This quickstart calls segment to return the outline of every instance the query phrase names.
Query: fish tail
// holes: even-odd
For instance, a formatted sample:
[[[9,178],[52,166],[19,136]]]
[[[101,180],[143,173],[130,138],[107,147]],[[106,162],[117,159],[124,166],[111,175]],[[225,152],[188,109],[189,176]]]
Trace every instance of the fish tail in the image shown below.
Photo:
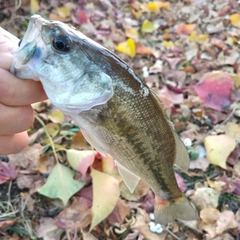
[[[189,202],[185,196],[186,195],[182,195],[182,196],[176,199],[170,200],[164,200],[159,197],[155,196],[155,211],[154,209],[155,220],[157,223],[164,224],[172,222],[176,219],[185,220],[195,220],[196,218],[196,212]]]

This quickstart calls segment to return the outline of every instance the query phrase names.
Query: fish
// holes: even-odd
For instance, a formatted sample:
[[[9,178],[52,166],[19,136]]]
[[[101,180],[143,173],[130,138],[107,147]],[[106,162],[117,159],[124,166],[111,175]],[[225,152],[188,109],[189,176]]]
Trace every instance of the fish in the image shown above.
[[[164,224],[179,220],[196,220],[196,210],[178,186],[174,172],[175,166],[187,172],[189,163],[188,153],[182,141],[176,133],[172,124],[167,116],[163,105],[156,93],[147,86],[145,82],[140,79],[128,65],[113,53],[98,43],[89,38],[73,27],[59,21],[47,20],[38,15],[33,15],[30,19],[29,24],[16,52],[13,53],[13,61],[10,71],[19,78],[30,79],[41,82],[48,97],[54,106],[73,119],[80,128],[87,141],[98,151],[103,155],[110,154],[115,160],[120,174],[131,192],[135,189],[140,179],[146,181],[155,195],[154,213],[156,222]]]

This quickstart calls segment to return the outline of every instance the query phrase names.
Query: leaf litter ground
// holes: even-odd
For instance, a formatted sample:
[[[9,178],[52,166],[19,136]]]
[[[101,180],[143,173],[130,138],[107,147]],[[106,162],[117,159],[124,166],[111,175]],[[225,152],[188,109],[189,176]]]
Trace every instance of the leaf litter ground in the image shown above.
[[[155,225],[152,215],[154,197],[147,184],[141,181],[132,195],[122,181],[110,156],[103,157],[92,150],[83,137],[77,126],[60,112],[53,108],[49,101],[33,104],[39,120],[35,121],[33,127],[29,129],[30,145],[17,155],[1,156],[0,167],[0,239],[86,239],[188,239],[239,239],[240,223],[240,149],[239,145],[240,135],[240,111],[238,102],[240,97],[240,55],[239,51],[240,31],[240,9],[239,2],[235,0],[212,0],[158,1],[97,0],[87,1],[22,0],[24,1],[5,1],[0,3],[0,25],[20,38],[26,29],[29,16],[35,12],[48,19],[59,20],[71,24],[88,36],[113,51],[130,65],[142,79],[157,92],[165,106],[167,113],[173,122],[176,130],[187,146],[191,160],[188,174],[176,171],[176,177],[181,188],[198,209],[199,220],[190,222],[177,222],[164,226]],[[59,159],[57,164],[54,154]],[[90,225],[93,230],[88,232]],[[64,172],[64,177],[59,174]],[[46,131],[50,137],[46,137]]]

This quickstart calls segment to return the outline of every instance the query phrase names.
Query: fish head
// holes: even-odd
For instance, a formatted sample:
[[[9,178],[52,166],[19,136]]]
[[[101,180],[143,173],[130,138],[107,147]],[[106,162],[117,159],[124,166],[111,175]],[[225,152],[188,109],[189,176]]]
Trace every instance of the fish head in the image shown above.
[[[81,33],[74,28],[68,25],[58,21],[48,21],[38,15],[33,15],[30,20],[27,30],[20,44],[19,48],[13,55],[13,63],[11,67],[11,72],[19,78],[31,79],[42,82],[45,91],[52,103],[59,109],[70,116],[77,114],[82,111],[90,109],[95,106],[104,104],[114,95],[112,81],[111,77],[104,72],[92,59],[84,48],[85,44],[90,44],[98,48],[104,48]]]

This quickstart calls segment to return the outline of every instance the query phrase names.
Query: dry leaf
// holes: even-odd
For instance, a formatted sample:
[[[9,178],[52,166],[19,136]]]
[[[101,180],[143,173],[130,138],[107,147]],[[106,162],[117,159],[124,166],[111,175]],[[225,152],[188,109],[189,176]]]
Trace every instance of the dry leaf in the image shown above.
[[[240,14],[236,13],[235,13],[231,15],[230,18],[231,24],[236,27],[240,28]]]
[[[135,50],[135,43],[133,39],[129,38],[127,41],[120,43],[115,47],[116,50],[127,55],[131,57],[134,57],[136,53]]]
[[[204,139],[204,143],[206,150],[207,156],[211,164],[213,164],[221,167],[225,169],[226,169],[226,163],[227,159],[231,152],[235,149],[236,145],[236,143],[235,139],[230,136],[223,134],[221,135],[212,136],[208,136]]]

